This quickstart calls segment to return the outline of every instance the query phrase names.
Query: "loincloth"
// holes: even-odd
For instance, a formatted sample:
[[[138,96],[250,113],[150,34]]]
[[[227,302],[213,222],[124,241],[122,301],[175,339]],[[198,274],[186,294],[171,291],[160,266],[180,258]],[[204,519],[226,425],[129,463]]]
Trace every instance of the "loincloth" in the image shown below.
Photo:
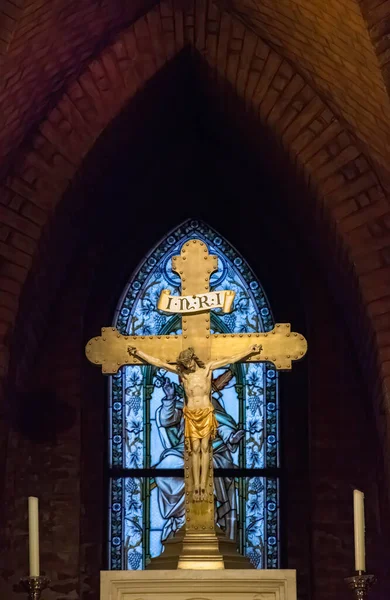
[[[203,408],[191,409],[184,407],[183,411],[185,422],[185,438],[202,439],[209,437],[213,440],[216,436],[218,424],[214,413],[214,409],[212,406]]]

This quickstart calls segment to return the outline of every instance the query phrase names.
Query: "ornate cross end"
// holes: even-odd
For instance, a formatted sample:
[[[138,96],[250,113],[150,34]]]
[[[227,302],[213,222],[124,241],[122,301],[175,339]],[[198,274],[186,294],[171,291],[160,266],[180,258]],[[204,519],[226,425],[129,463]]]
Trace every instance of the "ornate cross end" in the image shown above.
[[[303,335],[296,332],[291,332],[291,325],[287,323],[277,323],[272,331],[264,334],[261,343],[263,347],[262,353],[264,361],[269,361],[273,363],[277,370],[291,370],[292,366],[292,361],[296,361],[303,358],[307,351],[307,342]]]
[[[107,375],[116,374],[122,365],[145,364],[137,358],[129,354],[128,349],[131,347],[135,347],[161,359],[168,363],[174,363],[182,348],[181,336],[176,335],[146,336],[124,336],[120,334],[116,328],[108,327],[101,330],[102,335],[91,339],[87,344],[85,349],[87,358],[91,363],[102,366],[102,373]]]
[[[218,260],[216,256],[209,254],[206,244],[199,240],[192,240],[185,243],[181,250],[181,254],[172,258],[172,270],[181,276],[182,286],[182,293],[191,294],[196,294],[209,291],[209,283],[210,275],[218,269]]]
[[[265,333],[239,334],[215,334],[212,336],[211,349],[211,355],[213,360],[219,359],[227,355],[226,348],[228,344],[229,354],[239,353],[250,347],[251,344],[258,344],[262,346],[261,353],[252,355],[245,359],[245,362],[272,362],[277,370],[291,370],[293,361],[299,360],[304,357],[307,351],[307,342],[303,335],[295,332],[291,332],[291,325],[287,323],[278,323],[272,331]]]

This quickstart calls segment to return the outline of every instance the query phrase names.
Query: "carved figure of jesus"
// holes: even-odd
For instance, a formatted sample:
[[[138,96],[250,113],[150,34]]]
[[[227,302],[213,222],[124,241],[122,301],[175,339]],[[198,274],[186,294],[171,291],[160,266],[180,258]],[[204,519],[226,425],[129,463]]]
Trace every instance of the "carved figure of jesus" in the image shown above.
[[[185,444],[192,456],[192,472],[194,501],[198,502],[206,499],[206,486],[210,454],[211,441],[216,437],[217,424],[211,399],[211,392],[212,372],[217,369],[244,359],[252,354],[259,354],[263,347],[259,345],[252,345],[246,350],[237,354],[217,360],[205,363],[197,357],[193,348],[189,348],[181,352],[175,364],[169,364],[132,347],[128,348],[128,353],[156,367],[178,374],[185,391],[185,405],[183,411],[185,422]]]

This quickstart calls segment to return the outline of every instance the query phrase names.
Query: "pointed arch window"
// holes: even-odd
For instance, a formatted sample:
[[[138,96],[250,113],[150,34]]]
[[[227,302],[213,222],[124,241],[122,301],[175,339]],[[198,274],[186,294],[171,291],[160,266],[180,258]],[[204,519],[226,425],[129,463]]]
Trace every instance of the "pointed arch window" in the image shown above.
[[[150,366],[127,366],[109,380],[109,515],[108,552],[110,569],[143,569],[151,557],[158,556],[162,550],[162,542],[180,528],[185,521],[183,467],[184,435],[182,411],[183,405],[183,391],[176,376]],[[214,372],[212,398],[218,423],[218,434],[213,444],[216,514],[217,523],[230,537],[236,539],[241,553],[247,555],[256,568],[278,568],[280,531],[279,506],[279,399],[278,374],[271,363],[234,364]],[[170,270],[172,256],[179,254],[183,243],[194,238],[204,240],[210,252],[218,257],[218,271],[211,276],[210,289],[233,289],[236,293],[233,312],[226,314],[214,309],[211,316],[211,333],[247,333],[272,330],[274,326],[273,315],[262,286],[245,261],[226,240],[208,226],[198,221],[187,221],[169,234],[144,260],[128,283],[118,305],[113,324],[122,334],[135,335],[181,334],[181,319],[179,315],[165,316],[156,307],[161,290],[167,288],[180,295],[180,278]]]

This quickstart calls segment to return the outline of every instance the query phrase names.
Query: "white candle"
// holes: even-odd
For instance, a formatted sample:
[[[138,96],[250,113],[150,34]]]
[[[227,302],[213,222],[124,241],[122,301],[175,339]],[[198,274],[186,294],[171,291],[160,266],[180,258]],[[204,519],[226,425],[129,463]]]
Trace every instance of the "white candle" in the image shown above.
[[[354,529],[355,551],[355,571],[366,571],[365,556],[365,528],[364,505],[364,494],[360,491],[354,490],[353,494],[354,510]]]
[[[28,497],[29,537],[29,555],[30,577],[35,577],[39,576],[40,567],[39,562],[39,534],[38,511],[38,498],[34,497]]]

